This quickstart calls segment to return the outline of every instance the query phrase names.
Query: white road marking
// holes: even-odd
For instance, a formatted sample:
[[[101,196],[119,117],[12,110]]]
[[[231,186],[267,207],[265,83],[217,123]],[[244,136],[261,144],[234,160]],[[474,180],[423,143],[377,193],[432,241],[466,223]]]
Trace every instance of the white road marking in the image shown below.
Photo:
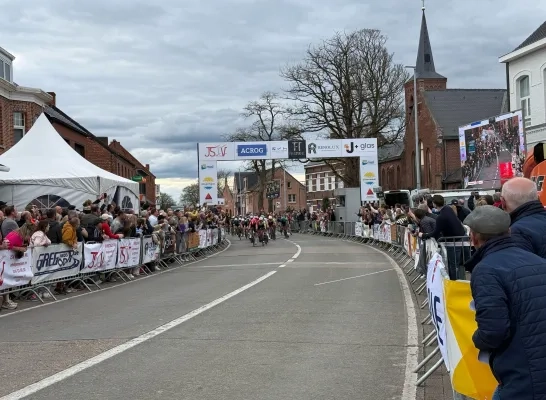
[[[286,267],[286,264],[283,264],[278,267],[278,268],[282,268]]]
[[[315,286],[325,285],[326,284],[338,282],[349,280],[359,278],[373,275],[389,271],[393,271],[394,270],[392,267],[391,269],[381,270],[383,271],[378,271],[361,275],[345,278],[336,280],[319,283],[314,285]]]
[[[294,262],[294,259],[290,259],[286,261],[289,263]]]
[[[173,268],[172,267],[168,269],[148,275],[142,277],[135,280],[120,283],[115,285],[90,292],[87,292],[50,302],[40,304],[24,309],[14,311],[4,314],[0,314],[0,318],[4,318],[39,308],[57,304],[77,298],[97,293],[101,293],[105,291],[117,288],[121,286],[129,284],[143,281],[147,279],[167,273],[173,271],[178,270],[179,268],[188,266],[205,260],[220,254],[228,250],[232,243],[229,239],[226,239],[228,246],[224,249],[218,252],[211,255],[198,260],[183,264]]]
[[[53,385],[100,363],[107,360],[174,328],[202,313],[220,304],[254,286],[268,278],[276,273],[276,271],[272,271],[244,286],[186,314],[140,336],[89,359],[73,366],[69,368],[3,397],[0,400],[19,400],[36,393],[41,390]]]

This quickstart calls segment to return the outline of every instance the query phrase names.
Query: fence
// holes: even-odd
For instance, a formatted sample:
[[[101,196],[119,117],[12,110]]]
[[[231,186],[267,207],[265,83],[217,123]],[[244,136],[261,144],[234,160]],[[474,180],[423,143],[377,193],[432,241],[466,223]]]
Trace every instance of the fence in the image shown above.
[[[151,274],[156,269],[151,267],[157,265],[167,268],[172,261],[182,263],[195,260],[202,255],[209,255],[226,246],[224,228],[215,228],[190,233],[170,232],[159,232],[151,236],[106,240],[100,243],[94,242],[79,243],[76,249],[63,244],[57,244],[44,247],[29,248],[19,259],[12,250],[0,250],[0,295],[12,293],[21,297],[31,293],[44,303],[40,293],[47,292],[54,301],[56,298],[50,289],[51,285],[61,282],[78,283],[91,292],[91,286],[101,289],[98,277],[102,275],[107,279],[114,275],[125,281],[131,279],[126,271],[138,268],[146,274]]]
[[[418,376],[416,385],[422,386],[431,375],[444,364],[449,373],[452,386],[454,399],[490,399],[497,384],[488,365],[478,360],[478,350],[473,347],[472,334],[476,330],[475,313],[471,308],[472,296],[463,265],[469,259],[471,251],[470,242],[467,236],[422,241],[415,236],[410,228],[388,223],[369,226],[359,222],[332,222],[317,224],[312,221],[294,221],[291,227],[294,232],[340,238],[370,245],[382,249],[394,259],[408,276],[416,295],[426,295],[420,306],[422,310],[428,309],[428,315],[421,321],[422,325],[433,325],[431,332],[423,335],[422,343],[424,357],[414,371]]]

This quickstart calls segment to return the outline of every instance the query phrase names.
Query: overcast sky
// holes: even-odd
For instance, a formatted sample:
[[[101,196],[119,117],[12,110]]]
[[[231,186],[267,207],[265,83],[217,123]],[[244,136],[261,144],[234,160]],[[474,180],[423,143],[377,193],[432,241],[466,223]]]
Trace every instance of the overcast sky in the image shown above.
[[[134,0],[28,0],[17,2],[0,0],[2,15],[0,26],[0,46],[15,55],[14,78],[18,84],[56,92],[58,106],[96,135],[118,139],[143,163],[150,163],[164,190],[177,198],[183,186],[197,177],[195,142],[214,141],[246,123],[239,115],[242,107],[265,91],[281,91],[285,84],[279,77],[279,67],[301,60],[308,45],[329,37],[336,31],[376,27],[389,37],[388,47],[395,55],[396,63],[415,64],[421,18],[421,0],[214,0],[200,1],[178,0],[146,1]],[[437,72],[447,77],[449,88],[505,88],[505,73],[497,58],[516,47],[546,19],[546,1],[522,0],[516,3],[505,0],[428,1],[426,13]]]

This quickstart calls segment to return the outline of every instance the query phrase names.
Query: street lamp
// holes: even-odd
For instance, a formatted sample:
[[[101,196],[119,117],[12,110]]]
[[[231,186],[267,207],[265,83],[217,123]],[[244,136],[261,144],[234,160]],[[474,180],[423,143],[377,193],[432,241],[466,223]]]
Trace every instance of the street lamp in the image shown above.
[[[413,69],[414,91],[414,100],[413,104],[414,112],[415,139],[415,166],[414,166],[416,173],[416,189],[421,189],[421,181],[420,158],[419,140],[418,131],[418,106],[417,89],[416,66],[405,66],[406,69]]]

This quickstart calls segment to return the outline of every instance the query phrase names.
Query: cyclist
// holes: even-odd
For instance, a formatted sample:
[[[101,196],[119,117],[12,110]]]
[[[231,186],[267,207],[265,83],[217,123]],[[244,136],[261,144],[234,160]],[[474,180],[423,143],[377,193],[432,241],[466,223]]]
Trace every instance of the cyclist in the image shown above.
[[[270,214],[268,218],[268,222],[270,235],[271,239],[276,240],[276,223],[274,218],[272,214]]]
[[[262,215],[259,219],[258,222],[258,226],[257,228],[259,241],[263,243],[263,242],[267,243],[267,239],[268,239],[267,235],[267,231],[268,227],[267,219]]]
[[[239,239],[241,239],[241,229],[240,224],[241,226],[241,221],[240,217],[237,217],[233,218],[233,233],[237,235],[238,235]]]
[[[249,225],[250,235],[250,239],[253,244],[254,244],[255,237],[258,231],[259,222],[259,218],[257,216],[253,216],[250,220]]]
[[[281,225],[281,232],[284,234],[285,238],[288,238],[287,228],[288,222],[288,218],[287,220],[286,215],[283,215],[279,220],[279,221]]]

